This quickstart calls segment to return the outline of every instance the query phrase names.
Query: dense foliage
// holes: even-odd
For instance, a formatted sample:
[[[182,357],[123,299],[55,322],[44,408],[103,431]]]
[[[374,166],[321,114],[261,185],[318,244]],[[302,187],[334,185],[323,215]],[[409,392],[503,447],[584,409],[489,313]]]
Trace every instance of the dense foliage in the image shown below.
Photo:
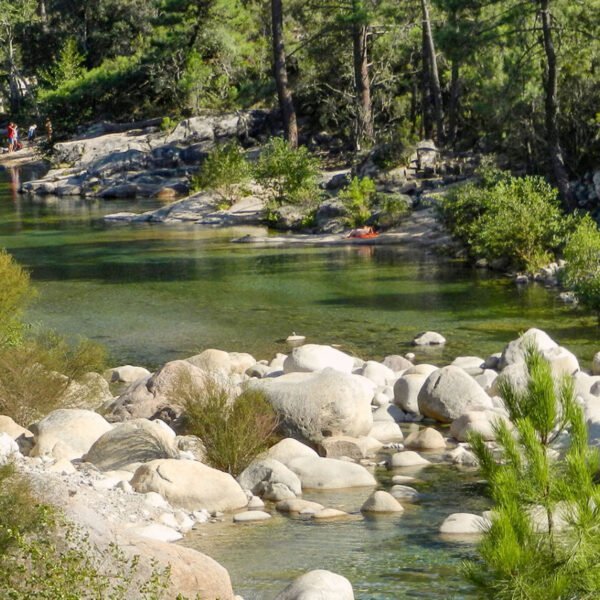
[[[434,137],[438,142],[455,147],[507,153],[511,164],[537,173],[560,172],[560,160],[571,175],[597,166],[600,153],[600,19],[600,1],[538,0],[526,3],[509,0],[428,0],[406,2],[343,0],[330,4],[301,0],[282,0],[283,36],[287,57],[285,66],[301,130],[329,129],[349,142],[408,142],[417,137]],[[277,105],[270,37],[272,30],[270,3],[257,0],[99,0],[83,3],[64,0],[0,0],[0,79],[12,118],[42,119],[49,114],[59,136],[92,119],[128,120],[173,114],[186,115],[203,110]]]
[[[589,216],[585,216],[579,222],[575,230],[569,237],[565,246],[564,255],[567,262],[563,275],[563,283],[575,292],[578,300],[597,314],[600,320],[600,232],[597,225]]]
[[[490,259],[506,259],[510,267],[531,272],[547,264],[555,258],[557,250],[564,244],[565,236],[572,222],[566,217],[561,209],[556,191],[540,177],[513,177],[508,173],[490,169],[483,169],[480,180],[453,189],[440,203],[440,213],[449,230],[466,246],[472,257]]]
[[[244,192],[244,185],[250,182],[252,172],[251,165],[247,160],[243,150],[238,144],[232,142],[216,146],[203,162],[199,172],[192,179],[192,187],[194,191],[205,190],[211,190],[218,194],[224,207],[231,206]]]
[[[14,345],[20,340],[23,333],[23,325],[21,319],[23,309],[27,301],[31,299],[33,292],[31,287],[28,273],[19,265],[15,261],[3,248],[0,253],[0,346]]]
[[[568,376],[556,382],[549,364],[536,350],[529,349],[526,354],[528,381],[522,390],[504,384],[501,393],[515,430],[511,431],[503,421],[496,425],[496,435],[501,453],[499,462],[480,435],[473,435],[471,442],[479,461],[493,501],[492,524],[479,547],[480,561],[467,565],[466,571],[469,579],[477,585],[483,598],[495,598],[499,600],[557,600],[569,598],[590,599],[600,596],[600,541],[596,533],[600,525],[600,486],[595,482],[600,463],[599,450],[588,446],[586,426],[582,410],[574,400],[572,379]],[[557,452],[554,447],[560,440],[567,445],[566,450]]]
[[[273,138],[262,152],[255,168],[255,179],[270,192],[270,201],[276,205],[280,205],[286,203],[307,205],[316,200],[319,194],[317,179],[319,165],[318,160],[307,151],[306,146],[294,150],[282,138]]]

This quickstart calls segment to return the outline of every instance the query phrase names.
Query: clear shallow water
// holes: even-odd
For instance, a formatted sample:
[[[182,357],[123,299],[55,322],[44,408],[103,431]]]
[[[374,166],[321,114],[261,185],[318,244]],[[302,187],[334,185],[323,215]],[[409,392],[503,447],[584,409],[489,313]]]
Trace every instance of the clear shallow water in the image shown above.
[[[414,472],[419,480],[412,485],[423,493],[423,500],[416,504],[403,503],[405,511],[399,515],[364,517],[360,514],[360,507],[373,490],[366,488],[338,491],[307,492],[303,497],[353,514],[352,519],[319,523],[300,517],[281,516],[269,504],[267,508],[274,516],[268,522],[234,525],[229,517],[224,523],[202,525],[187,535],[183,543],[199,550],[214,558],[228,569],[236,592],[248,600],[271,600],[295,578],[311,569],[326,569],[344,575],[352,582],[357,600],[393,600],[407,598],[447,599],[475,598],[473,591],[460,575],[459,569],[462,562],[474,557],[474,543],[442,537],[436,532],[446,516],[454,512],[480,512],[488,508],[472,473],[458,471],[440,465]],[[391,472],[377,471],[383,488],[389,489]],[[407,472],[400,468],[396,473]]]
[[[428,329],[440,331],[449,341],[445,348],[420,352],[419,359],[440,363],[462,354],[482,355],[501,350],[505,343],[530,326],[542,327],[586,362],[595,353],[598,331],[593,318],[563,305],[550,293],[536,285],[518,288],[510,281],[406,248],[377,247],[315,248],[260,248],[229,242],[248,230],[214,230],[193,225],[177,226],[151,225],[104,227],[101,215],[122,210],[142,211],[157,206],[151,202],[139,203],[63,200],[35,203],[11,194],[10,185],[0,183],[0,243],[30,269],[40,296],[27,313],[31,321],[70,335],[82,335],[105,343],[116,361],[152,366],[211,347],[252,353],[258,358],[269,358],[277,351],[286,349],[282,340],[293,331],[306,335],[310,342],[339,344],[346,350],[365,358],[381,359],[386,354],[411,351],[409,343],[416,333]]]

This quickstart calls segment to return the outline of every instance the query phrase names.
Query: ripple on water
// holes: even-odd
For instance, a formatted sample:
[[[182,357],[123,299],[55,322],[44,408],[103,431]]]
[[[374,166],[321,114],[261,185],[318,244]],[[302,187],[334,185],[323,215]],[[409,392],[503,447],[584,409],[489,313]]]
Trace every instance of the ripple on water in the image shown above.
[[[183,543],[209,555],[228,568],[236,591],[247,600],[271,600],[294,578],[311,569],[323,568],[345,575],[353,584],[357,600],[386,600],[404,598],[474,598],[470,587],[461,579],[458,569],[461,562],[473,556],[473,545],[442,540],[436,530],[447,515],[459,511],[478,512],[487,508],[486,502],[474,491],[472,474],[441,466],[422,469],[414,486],[427,492],[424,502],[414,505],[406,504],[402,515],[362,518],[359,508],[372,491],[368,488],[340,491],[307,492],[304,498],[355,514],[357,518],[316,524],[310,519],[278,515],[272,506],[273,518],[267,522],[239,527],[229,522],[205,525],[187,536]],[[389,481],[389,473],[381,472],[379,479]]]

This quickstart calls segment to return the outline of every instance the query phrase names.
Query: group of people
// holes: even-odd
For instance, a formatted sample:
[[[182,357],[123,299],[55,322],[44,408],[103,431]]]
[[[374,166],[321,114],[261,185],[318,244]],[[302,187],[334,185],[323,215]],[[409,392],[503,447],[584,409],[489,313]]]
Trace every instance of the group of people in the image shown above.
[[[19,132],[18,125],[12,121],[7,125],[8,148],[8,152],[13,152],[22,149],[23,145],[19,138]],[[35,140],[37,133],[37,124],[33,124],[28,127],[27,137],[28,143],[32,144]],[[52,138],[52,123],[48,117],[45,122],[46,135],[49,142]]]

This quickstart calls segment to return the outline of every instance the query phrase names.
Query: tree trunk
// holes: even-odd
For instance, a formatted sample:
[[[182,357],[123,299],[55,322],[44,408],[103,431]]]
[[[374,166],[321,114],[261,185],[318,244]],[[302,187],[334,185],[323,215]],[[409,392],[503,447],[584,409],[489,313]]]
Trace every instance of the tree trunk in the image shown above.
[[[431,113],[432,104],[431,97],[430,72],[425,29],[422,29],[422,47],[421,56],[422,60],[421,83],[421,105],[422,117],[421,136],[428,139],[433,138],[433,125]]]
[[[443,144],[444,138],[444,126],[442,96],[437,65],[437,61],[434,42],[432,33],[427,0],[421,0],[422,16],[423,39],[424,49],[427,53],[429,69],[429,82],[431,86],[431,94],[434,106],[434,115],[437,129],[436,136],[436,141]]]
[[[298,144],[298,135],[296,115],[293,103],[293,98],[289,86],[286,65],[286,58],[283,39],[283,21],[282,4],[281,0],[271,0],[272,18],[272,37],[274,60],[274,71],[279,103],[282,115],[285,137],[291,147],[296,148]]]
[[[8,59],[9,75],[9,93],[10,109],[13,114],[19,111],[21,103],[21,91],[19,83],[18,72],[15,60],[16,60],[15,56],[13,40],[11,31],[9,32],[7,38]]]
[[[452,62],[450,92],[450,100],[448,110],[448,133],[447,138],[452,147],[456,144],[458,129],[458,112],[460,96],[460,69],[458,60],[454,59]]]
[[[368,30],[366,25],[356,20],[359,13],[359,0],[353,0],[353,13],[355,17],[352,27],[354,72],[357,116],[356,117],[355,148],[359,151],[363,141],[372,142],[374,138],[374,133],[368,62],[367,42]]]
[[[539,4],[543,34],[543,43],[546,59],[545,104],[545,113],[547,144],[547,148],[554,178],[564,205],[567,210],[573,210],[577,207],[574,197],[569,187],[568,174],[565,165],[560,140],[558,126],[558,101],[557,97],[558,77],[557,59],[552,36],[552,26],[548,0],[540,0]]]
[[[45,31],[47,28],[47,17],[46,4],[45,0],[39,0],[38,5],[38,14],[40,18],[40,20]]]

